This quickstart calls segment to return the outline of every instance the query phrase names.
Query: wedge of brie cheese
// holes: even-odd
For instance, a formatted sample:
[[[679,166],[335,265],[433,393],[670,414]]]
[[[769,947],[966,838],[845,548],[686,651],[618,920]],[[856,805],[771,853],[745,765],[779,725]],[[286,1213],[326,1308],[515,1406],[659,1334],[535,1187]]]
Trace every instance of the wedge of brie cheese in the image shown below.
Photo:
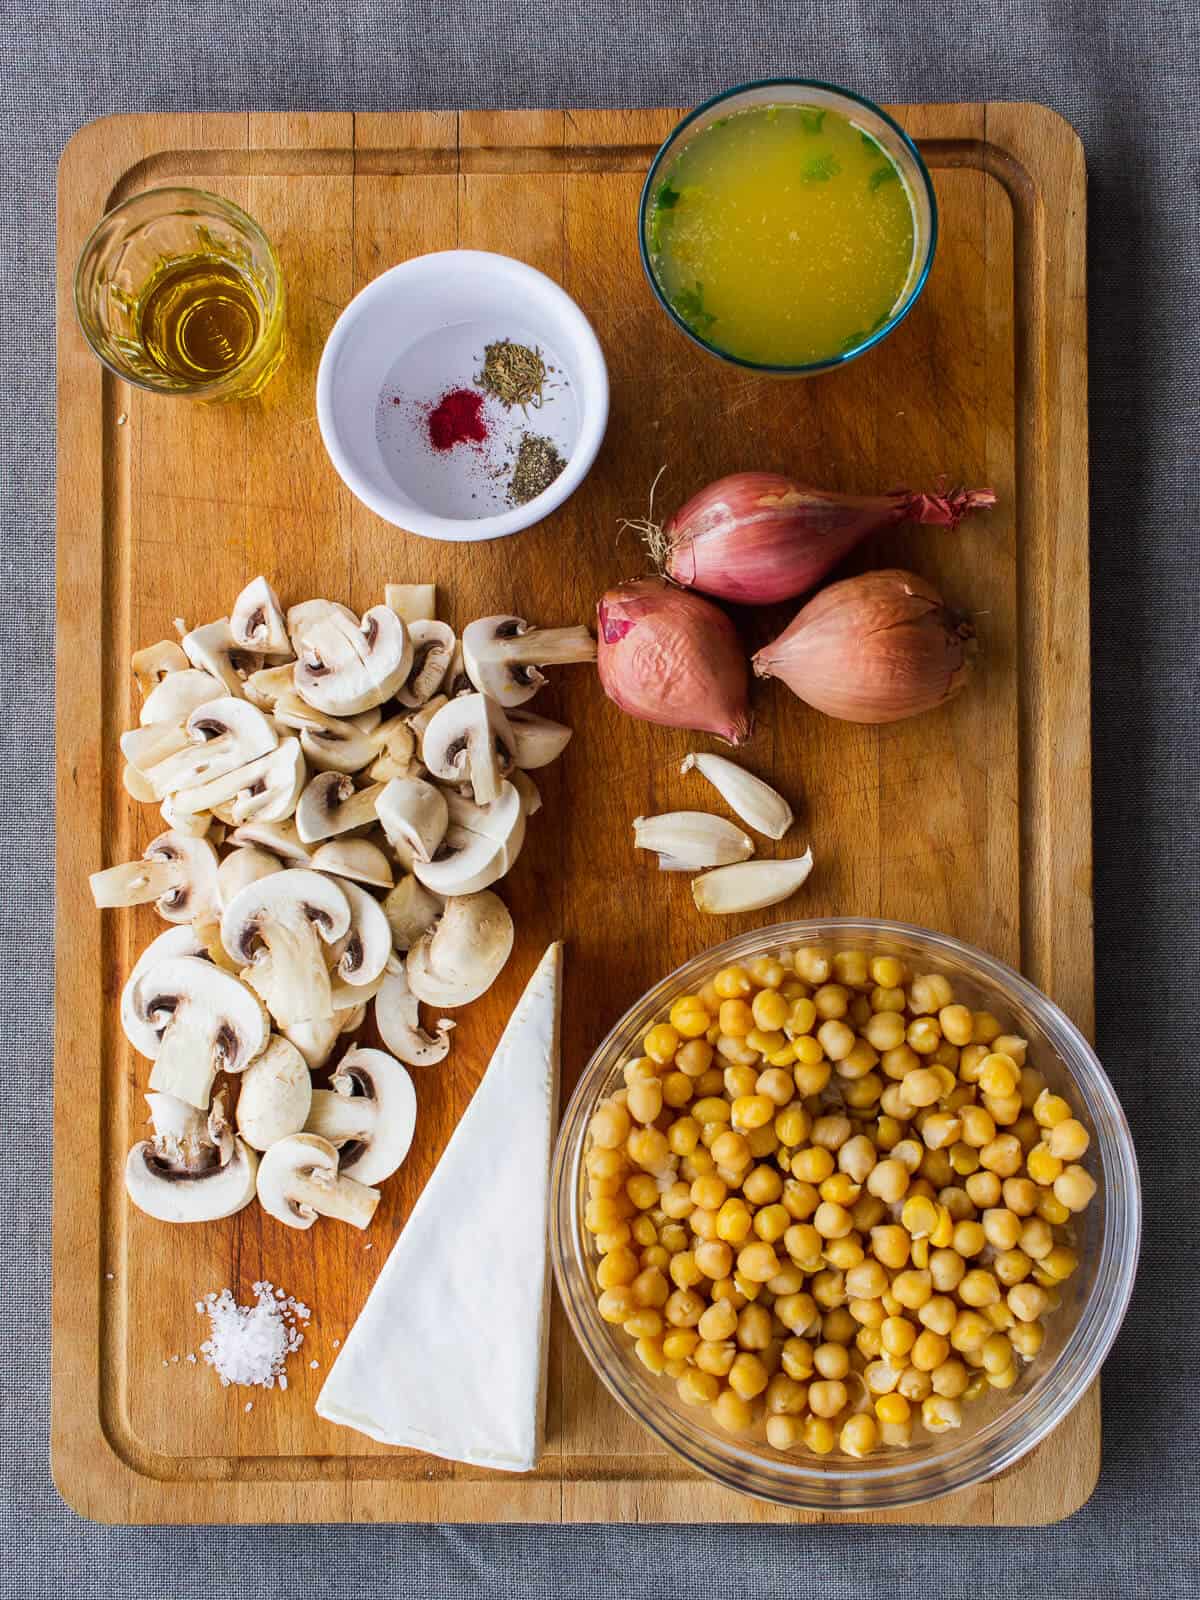
[[[557,1121],[561,943],[549,947],[516,1007],[481,1081],[331,1370],[315,1405],[319,1415],[385,1442],[488,1468],[520,1472],[534,1468],[542,1446],[550,1277],[547,1255],[550,1162]]]

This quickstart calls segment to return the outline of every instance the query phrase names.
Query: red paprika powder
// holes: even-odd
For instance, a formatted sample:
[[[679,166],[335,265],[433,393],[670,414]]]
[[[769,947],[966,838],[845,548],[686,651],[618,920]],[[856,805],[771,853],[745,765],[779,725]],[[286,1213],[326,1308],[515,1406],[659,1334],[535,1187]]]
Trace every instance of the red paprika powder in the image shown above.
[[[483,395],[470,389],[461,388],[447,392],[428,413],[428,425],[430,443],[436,450],[445,451],[462,442],[481,442],[487,439],[488,431],[482,415]]]

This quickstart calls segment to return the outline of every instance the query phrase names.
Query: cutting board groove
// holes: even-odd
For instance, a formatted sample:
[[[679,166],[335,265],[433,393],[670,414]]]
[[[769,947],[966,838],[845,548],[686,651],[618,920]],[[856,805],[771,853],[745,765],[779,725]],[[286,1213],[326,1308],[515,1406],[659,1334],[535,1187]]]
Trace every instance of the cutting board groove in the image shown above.
[[[316,1419],[311,1401],[475,1085],[521,987],[551,937],[567,939],[563,1094],[614,1017],[665,969],[752,920],[700,920],[681,881],[665,881],[633,857],[628,823],[640,812],[698,803],[677,761],[696,740],[622,719],[584,669],[562,670],[537,706],[578,730],[564,760],[538,777],[546,805],[504,890],[519,927],[514,959],[489,996],[463,1014],[446,1068],[420,1076],[418,1143],[365,1238],[329,1222],[298,1235],[252,1209],[221,1225],[168,1231],[125,1204],[123,1154],[143,1130],[146,1066],[123,1041],[115,1004],[131,962],[158,927],[152,913],[95,914],[86,874],[141,851],[159,819],[123,795],[116,735],[137,718],[127,656],[185,615],[192,623],[223,614],[245,579],[264,570],[288,602],[320,594],[362,607],[381,600],[384,581],[437,579],[447,621],[510,609],[546,624],[590,619],[597,594],[641,565],[617,519],[640,511],[658,467],[670,502],[737,467],[787,468],[824,487],[870,490],[947,476],[995,486],[997,511],[955,533],[896,529],[859,554],[858,565],[910,564],[978,615],[983,667],[971,690],[938,714],[886,730],[822,722],[776,686],[756,691],[761,727],[746,760],[792,797],[819,864],[794,913],[890,915],[951,931],[1020,966],[1089,1030],[1092,1020],[1084,202],[1083,154],[1072,129],[1041,106],[992,103],[899,108],[932,168],[943,223],[938,259],[922,302],[892,338],[842,373],[790,386],[728,370],[689,348],[656,309],[637,263],[633,216],[643,170],[678,114],[671,110],[132,116],[90,124],[69,144],[60,169],[58,251],[58,948],[55,1089],[53,1468],[61,1492],[81,1514],[108,1522],[493,1521],[819,1521],[736,1496],[692,1475],[615,1407],[589,1371],[555,1308],[547,1450],[537,1473],[516,1479],[382,1447]],[[388,528],[347,494],[324,457],[311,404],[316,364],[330,325],[357,288],[401,258],[458,244],[519,255],[561,281],[594,320],[611,367],[610,433],[589,482],[554,518],[514,539],[471,548],[430,544]],[[279,247],[290,293],[287,361],[262,398],[214,410],[142,395],[106,376],[88,354],[71,313],[71,268],[89,227],[119,197],[172,181],[212,188],[248,208]],[[221,1390],[209,1369],[186,1364],[205,1333],[193,1301],[229,1283],[243,1299],[260,1276],[307,1300],[316,1313],[286,1394]],[[1029,1525],[1063,1518],[1089,1497],[1100,1463],[1096,1390],[1033,1456],[990,1485],[874,1521]],[[747,638],[761,643],[790,611],[747,620]]]

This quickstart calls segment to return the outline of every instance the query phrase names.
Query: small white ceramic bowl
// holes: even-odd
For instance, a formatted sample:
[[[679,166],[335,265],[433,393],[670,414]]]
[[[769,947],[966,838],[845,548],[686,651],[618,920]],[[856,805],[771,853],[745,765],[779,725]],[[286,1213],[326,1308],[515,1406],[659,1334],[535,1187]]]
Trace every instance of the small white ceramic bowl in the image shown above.
[[[610,391],[604,358],[593,328],[575,302],[549,277],[517,260],[489,252],[454,250],[413,258],[381,274],[350,302],[331,331],[319,366],[316,397],[319,426],[328,453],[341,478],[362,502],[392,524],[427,537],[464,543],[511,535],[546,518],[574,492],[592,465],[604,435]],[[539,348],[549,370],[543,405],[524,413],[487,396],[483,416],[489,432],[488,442],[438,451],[430,443],[428,412],[448,390],[475,388],[485,344],[507,339]],[[550,437],[568,464],[544,492],[519,507],[507,503],[507,480],[517,442],[524,431]]]

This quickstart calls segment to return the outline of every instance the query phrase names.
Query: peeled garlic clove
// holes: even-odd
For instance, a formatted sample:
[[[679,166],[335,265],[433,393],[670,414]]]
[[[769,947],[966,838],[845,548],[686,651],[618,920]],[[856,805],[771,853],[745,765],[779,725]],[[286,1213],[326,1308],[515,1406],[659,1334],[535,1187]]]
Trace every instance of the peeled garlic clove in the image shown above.
[[[739,827],[723,818],[703,812],[680,811],[649,817],[637,817],[634,822],[635,848],[652,850],[671,859],[675,866],[669,870],[694,869],[744,861],[753,854],[753,842]]]
[[[690,753],[682,763],[681,774],[696,769],[716,788],[726,802],[751,828],[773,839],[781,839],[793,823],[793,812],[785,799],[767,783],[722,756],[705,753]]]
[[[813,860],[811,848],[800,858],[744,862],[723,866],[694,879],[691,886],[694,902],[700,911],[710,914],[726,914],[759,910],[786,900],[799,889],[811,872]]]

